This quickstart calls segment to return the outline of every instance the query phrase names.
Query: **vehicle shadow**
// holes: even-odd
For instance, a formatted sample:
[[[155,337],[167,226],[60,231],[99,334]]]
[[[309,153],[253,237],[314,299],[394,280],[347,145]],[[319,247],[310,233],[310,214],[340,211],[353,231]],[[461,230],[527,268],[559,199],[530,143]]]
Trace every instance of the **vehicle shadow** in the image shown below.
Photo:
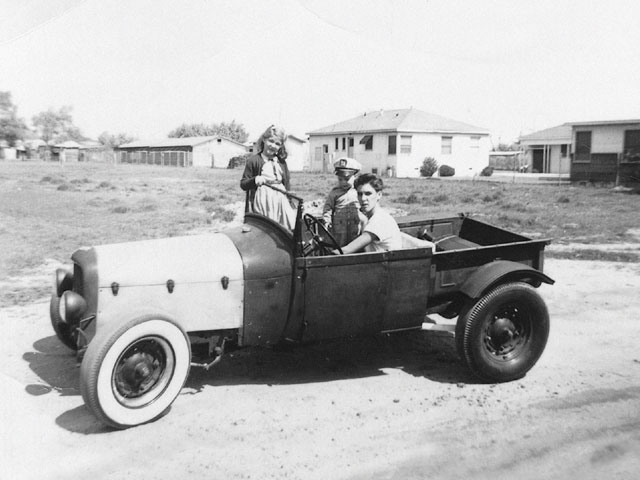
[[[28,362],[30,368],[43,382],[26,385],[25,390],[29,395],[38,396],[48,394],[53,391],[62,396],[80,396],[79,381],[79,366],[75,352],[62,345],[55,335],[37,340],[33,345],[35,350],[23,353],[23,359]],[[114,430],[105,426],[94,417],[83,404],[59,415],[56,419],[56,423],[61,427],[71,432],[85,434],[107,433]]]
[[[453,337],[443,332],[413,331],[398,334],[359,338],[345,338],[290,348],[247,348],[228,353],[212,369],[192,368],[186,386],[198,391],[205,386],[252,384],[291,384],[325,382],[343,379],[367,377],[385,374],[384,369],[397,368],[411,375],[423,377],[439,383],[482,383],[467,368],[457,355]]]
[[[30,369],[42,380],[42,384],[27,385],[26,390],[32,395],[40,395],[47,392],[47,388],[56,391],[63,396],[80,394],[78,374],[79,365],[74,352],[63,345],[55,335],[37,340],[33,345],[34,351],[25,352],[22,357],[29,365]]]
[[[472,375],[457,355],[453,337],[445,332],[423,331],[358,338],[344,338],[291,348],[246,348],[227,353],[217,365],[208,370],[201,368],[192,368],[185,386],[195,394],[207,386],[258,384],[277,385],[330,382],[337,380],[385,375],[384,369],[394,368],[415,376],[423,377],[439,383],[457,383],[476,384],[482,382]],[[35,351],[23,353],[23,358],[42,382],[25,386],[25,390],[31,395],[43,395],[54,391],[63,396],[80,396],[79,381],[79,366],[74,352],[63,346],[55,336],[41,338],[33,344]],[[114,431],[98,421],[84,405],[79,405],[59,415],[55,422],[61,427],[69,431],[88,435],[108,433]]]

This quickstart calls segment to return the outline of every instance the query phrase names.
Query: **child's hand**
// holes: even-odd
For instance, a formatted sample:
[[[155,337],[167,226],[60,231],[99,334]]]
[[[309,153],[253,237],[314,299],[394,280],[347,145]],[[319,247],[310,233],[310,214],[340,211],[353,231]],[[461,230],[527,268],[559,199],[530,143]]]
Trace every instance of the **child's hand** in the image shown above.
[[[255,182],[256,186],[259,186],[267,183],[267,181],[265,177],[263,176],[256,176],[255,178]]]

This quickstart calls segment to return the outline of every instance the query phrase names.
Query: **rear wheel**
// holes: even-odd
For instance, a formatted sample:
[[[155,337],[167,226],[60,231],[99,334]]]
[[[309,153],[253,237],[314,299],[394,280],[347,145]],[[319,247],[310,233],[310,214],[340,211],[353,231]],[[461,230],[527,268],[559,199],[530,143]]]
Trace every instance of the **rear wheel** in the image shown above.
[[[523,377],[535,365],[545,348],[549,332],[549,316],[545,303],[533,287],[525,283],[511,283],[498,286],[479,299],[475,304],[469,305],[461,312],[456,327],[456,341],[458,352],[475,374],[486,380],[500,382],[508,381]]]
[[[178,395],[186,380],[190,367],[191,355],[189,339],[185,333],[173,320],[159,316],[143,316],[112,329],[107,329],[95,337],[89,345],[81,366],[81,393],[89,409],[104,423],[116,428],[125,428],[155,420],[163,414]]]

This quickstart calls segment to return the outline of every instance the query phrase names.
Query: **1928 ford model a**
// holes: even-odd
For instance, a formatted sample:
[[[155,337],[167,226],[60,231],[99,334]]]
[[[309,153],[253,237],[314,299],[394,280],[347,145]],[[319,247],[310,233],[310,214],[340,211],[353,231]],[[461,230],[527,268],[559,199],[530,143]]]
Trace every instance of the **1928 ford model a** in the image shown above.
[[[302,344],[325,339],[421,329],[427,314],[439,314],[447,318],[458,317],[454,334],[459,354],[473,373],[488,381],[501,382],[520,378],[530,370],[544,350],[549,332],[549,312],[534,287],[554,281],[543,273],[543,252],[548,240],[533,240],[462,215],[438,219],[402,218],[403,250],[329,256],[334,241],[320,222],[303,211],[301,198],[299,204],[295,230],[291,233],[272,220],[256,214],[247,214],[243,225],[218,233],[114,244],[78,249],[72,256],[72,265],[59,268],[49,310],[53,327],[61,342],[77,352],[81,360],[80,385],[85,404],[101,421],[116,428],[125,428],[157,419],[171,405],[185,383],[191,365],[210,367],[229,349],[257,345]],[[192,347],[205,345],[207,360],[192,357]]]

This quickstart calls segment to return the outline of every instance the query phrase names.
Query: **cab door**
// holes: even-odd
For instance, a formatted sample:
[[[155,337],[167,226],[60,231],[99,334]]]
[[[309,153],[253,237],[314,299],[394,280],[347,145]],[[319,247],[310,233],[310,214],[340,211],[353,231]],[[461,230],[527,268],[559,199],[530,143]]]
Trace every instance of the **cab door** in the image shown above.
[[[304,297],[300,303],[302,323],[299,330],[301,341],[306,342],[329,338],[373,334],[383,331],[420,327],[424,319],[429,291],[430,249],[414,249],[389,252],[365,253],[334,256],[298,258],[296,265],[298,290]]]
[[[384,307],[386,295],[385,260],[383,252],[371,254],[356,254],[339,256],[309,257],[303,259],[304,325],[302,338],[303,342],[354,335],[375,333],[381,330],[383,322]]]

